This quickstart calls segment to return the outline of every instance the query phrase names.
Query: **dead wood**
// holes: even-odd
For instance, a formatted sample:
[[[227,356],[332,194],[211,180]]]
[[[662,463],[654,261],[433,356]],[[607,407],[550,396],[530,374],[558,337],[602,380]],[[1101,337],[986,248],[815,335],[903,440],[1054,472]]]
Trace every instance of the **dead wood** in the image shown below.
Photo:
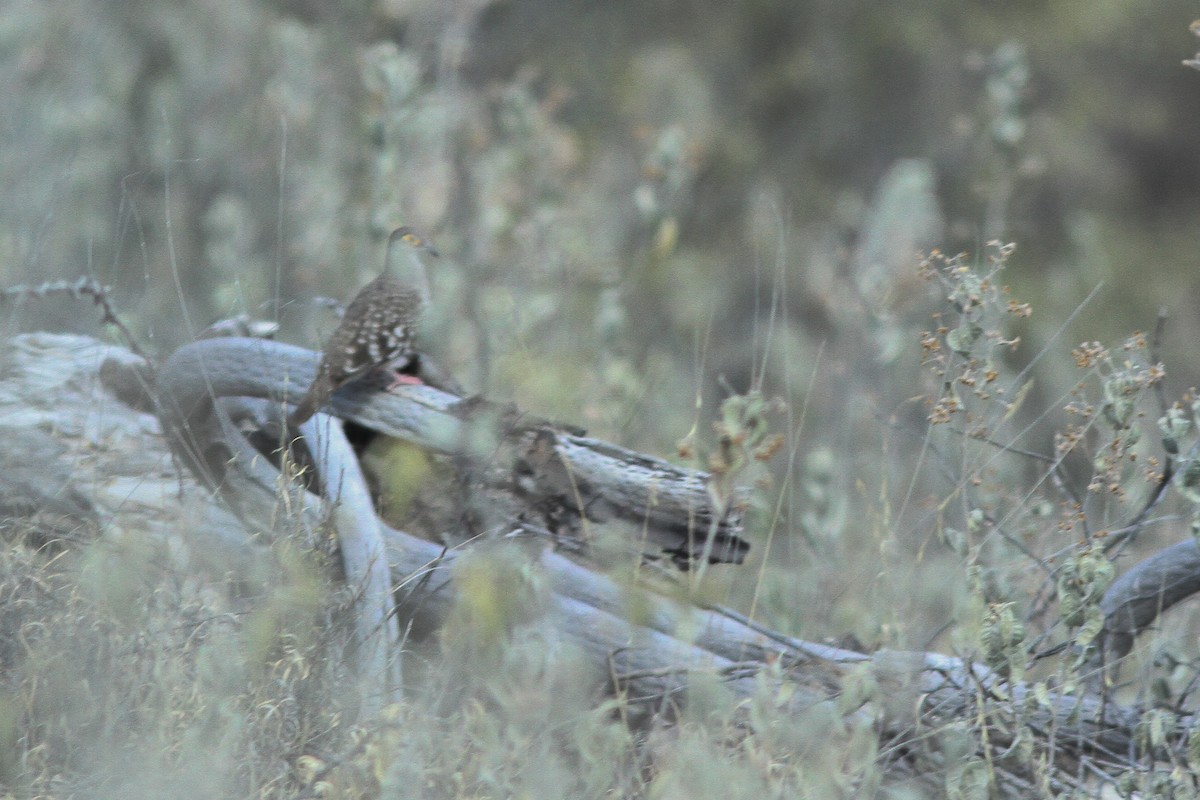
[[[587,654],[611,685],[650,715],[686,702],[690,676],[698,671],[719,675],[734,695],[747,698],[788,685],[787,707],[798,712],[827,705],[846,717],[864,720],[878,730],[882,759],[893,776],[907,775],[939,787],[948,764],[946,730],[961,738],[954,759],[975,758],[992,765],[998,794],[1012,797],[1098,785],[1096,781],[1139,766],[1141,742],[1136,731],[1141,713],[1094,695],[1059,694],[1005,681],[984,667],[936,654],[882,652],[866,655],[785,637],[720,610],[699,608],[636,586],[632,588],[558,552],[544,529],[518,516],[492,534],[528,543],[529,557],[550,584],[550,601],[542,621]],[[221,350],[222,361],[209,362],[207,350],[186,349],[159,371],[164,431],[153,417],[121,404],[98,380],[101,363],[110,358],[109,381],[119,373],[138,381],[137,358],[86,338],[39,334],[15,338],[10,347],[0,417],[10,441],[30,429],[53,430],[64,448],[58,461],[70,463],[66,489],[104,525],[143,526],[149,535],[186,536],[251,554],[263,535],[296,535],[297,524],[322,525],[329,509],[313,494],[293,518],[280,517],[280,475],[245,434],[250,422],[270,416],[279,398],[299,395],[314,363],[311,354],[256,342]],[[413,637],[427,635],[444,624],[454,604],[459,551],[382,526],[400,620]],[[391,395],[350,390],[336,397],[332,411],[355,424],[447,448],[460,440],[452,399],[420,387]],[[553,439],[615,461],[611,476],[586,461],[579,469],[595,486],[623,480],[625,494],[605,495],[609,514],[646,517],[659,492],[632,484],[649,476],[670,478],[669,507],[690,515],[701,515],[703,478],[636,454],[623,468],[619,448],[589,448],[589,441],[566,433],[551,433]],[[1182,761],[1190,718],[1179,717],[1169,724],[1154,758]],[[211,495],[172,467],[162,435],[215,492]],[[333,455],[316,466],[334,476],[346,454],[317,445]],[[629,621],[630,592],[640,592],[638,622]],[[518,505],[543,490],[516,487]],[[266,404],[219,398],[272,397]],[[730,520],[719,520],[728,533],[739,532]]]

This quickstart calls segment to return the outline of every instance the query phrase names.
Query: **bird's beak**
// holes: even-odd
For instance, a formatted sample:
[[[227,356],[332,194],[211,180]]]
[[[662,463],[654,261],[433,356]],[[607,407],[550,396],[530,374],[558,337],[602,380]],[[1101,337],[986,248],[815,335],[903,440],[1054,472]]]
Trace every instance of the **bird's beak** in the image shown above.
[[[426,252],[435,257],[440,257],[440,253],[433,245],[427,244],[425,248]]]

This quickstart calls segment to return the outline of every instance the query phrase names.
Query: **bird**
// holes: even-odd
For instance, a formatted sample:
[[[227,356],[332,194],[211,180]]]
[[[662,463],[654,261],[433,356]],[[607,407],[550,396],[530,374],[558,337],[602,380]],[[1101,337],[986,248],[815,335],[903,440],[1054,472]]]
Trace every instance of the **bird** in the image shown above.
[[[311,418],[341,386],[374,370],[381,369],[402,358],[415,360],[414,336],[422,313],[429,301],[429,281],[421,255],[437,256],[438,252],[427,239],[411,227],[401,226],[389,235],[384,267],[380,275],[363,287],[351,301],[340,322],[323,349],[316,376],[303,397],[287,419],[289,427],[294,428]],[[397,374],[392,384],[422,383],[418,377]]]

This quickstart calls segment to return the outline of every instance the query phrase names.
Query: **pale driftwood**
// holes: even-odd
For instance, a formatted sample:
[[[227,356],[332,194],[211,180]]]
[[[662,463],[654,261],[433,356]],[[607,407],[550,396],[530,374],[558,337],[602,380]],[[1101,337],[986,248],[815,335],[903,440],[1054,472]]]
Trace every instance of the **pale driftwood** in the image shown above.
[[[428,386],[410,386],[398,393],[383,393],[369,386],[349,384],[336,394],[330,405],[330,412],[386,435],[407,439],[425,448],[458,455],[473,437],[476,419],[514,445],[512,451],[488,451],[480,479],[503,490],[515,489],[527,508],[549,503],[578,528],[616,516],[642,531],[651,543],[684,563],[700,554],[710,533],[714,534],[713,560],[740,562],[748,546],[740,537],[742,518],[740,498],[732,498],[720,514],[714,511],[704,473],[675,466],[608,443],[555,430],[553,425],[502,407],[474,404]],[[269,340],[223,338],[196,342],[173,353],[158,377],[163,421],[178,434],[170,438],[180,455],[203,475],[213,469],[190,438],[189,427],[197,414],[204,414],[213,397],[248,396],[295,403],[315,374],[317,354]]]
[[[957,758],[984,758],[994,771],[997,795],[1016,797],[1079,786],[1096,787],[1095,776],[1132,768],[1137,712],[1093,696],[1075,697],[1044,693],[1044,704],[1031,702],[1029,686],[1007,684],[984,668],[934,654],[880,652],[869,656],[784,637],[719,612],[696,608],[647,593],[640,626],[624,619],[630,590],[544,546],[529,554],[553,584],[553,600],[543,621],[592,656],[601,674],[610,674],[631,698],[644,700],[648,709],[659,709],[664,698],[685,703],[689,671],[704,670],[724,675],[731,692],[746,698],[779,680],[793,685],[790,707],[798,709],[835,701],[849,672],[868,670],[878,686],[847,712],[868,717],[876,726],[888,771],[941,788],[948,763],[941,753],[945,739],[929,735],[965,719],[962,736],[986,717],[989,726],[986,752],[974,737]],[[97,468],[70,470],[71,487],[101,520],[166,536],[177,533],[180,505],[202,503],[208,524],[190,523],[186,535],[208,542],[224,541],[248,554],[256,550],[245,531],[190,481],[173,474],[152,418],[124,406],[101,391],[95,373],[104,357],[129,360],[128,355],[86,339],[40,335],[20,337],[9,350],[15,356],[0,394],[0,422],[13,436],[23,429],[50,426],[61,434],[66,459],[77,468],[86,449]],[[206,413],[189,416],[186,446],[248,526],[265,530],[278,523],[279,477],[228,419],[222,424]],[[454,552],[394,530],[384,529],[402,614],[415,637],[441,626],[454,599]],[[1033,768],[1000,756],[1021,727],[1051,763],[1040,778]],[[129,485],[122,486],[117,503],[104,487],[109,477],[137,473],[141,502],[158,504],[143,520],[141,503],[130,503]],[[1181,720],[1166,733],[1167,746],[1180,755],[1190,719]],[[302,516],[286,521],[290,531],[306,520],[316,525],[324,513],[318,501]],[[123,442],[96,433],[101,420],[108,431],[122,430]],[[248,387],[209,375],[228,390],[246,392]],[[337,410],[354,416],[360,407],[339,404]]]
[[[1098,640],[1102,646],[1097,648],[1095,663],[1112,664],[1129,653],[1137,636],[1152,625],[1164,612],[1200,591],[1200,548],[1194,540],[1190,539],[1164,549],[1143,560],[1122,574],[1107,590],[1100,604],[1105,616],[1104,628]]]
[[[317,471],[322,494],[330,499],[333,526],[338,533],[338,543],[347,582],[354,590],[355,645],[358,649],[357,662],[366,674],[360,676],[363,689],[362,710],[366,716],[374,716],[383,706],[401,699],[402,675],[401,663],[402,642],[398,620],[393,612],[392,579],[381,523],[373,511],[371,498],[366,481],[351,445],[337,422],[324,414],[316,414],[300,426],[300,431],[316,452],[324,454],[336,467]]]
[[[318,472],[315,482],[323,495],[331,500],[328,508],[329,522],[338,534],[338,547],[344,572],[342,578],[351,591],[350,603],[353,631],[350,666],[357,674],[361,691],[359,712],[371,717],[384,706],[400,699],[402,682],[402,637],[394,610],[391,573],[382,526],[374,511],[365,478],[353,449],[336,420],[318,413],[301,425],[300,431],[312,445],[313,451],[321,455],[325,468]],[[225,439],[239,439],[242,435],[235,426],[235,421],[254,420],[259,424],[270,417],[271,409],[264,401],[245,398],[220,398],[210,419]],[[309,529],[316,527],[317,520],[310,520]]]

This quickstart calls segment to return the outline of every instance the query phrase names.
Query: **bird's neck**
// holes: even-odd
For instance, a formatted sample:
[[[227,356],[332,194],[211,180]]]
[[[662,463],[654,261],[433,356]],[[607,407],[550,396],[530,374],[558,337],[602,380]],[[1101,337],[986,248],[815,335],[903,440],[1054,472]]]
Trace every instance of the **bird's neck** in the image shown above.
[[[393,244],[389,248],[385,262],[383,276],[397,280],[415,289],[423,302],[429,302],[430,296],[430,287],[427,272],[423,263],[416,252],[398,245]]]

